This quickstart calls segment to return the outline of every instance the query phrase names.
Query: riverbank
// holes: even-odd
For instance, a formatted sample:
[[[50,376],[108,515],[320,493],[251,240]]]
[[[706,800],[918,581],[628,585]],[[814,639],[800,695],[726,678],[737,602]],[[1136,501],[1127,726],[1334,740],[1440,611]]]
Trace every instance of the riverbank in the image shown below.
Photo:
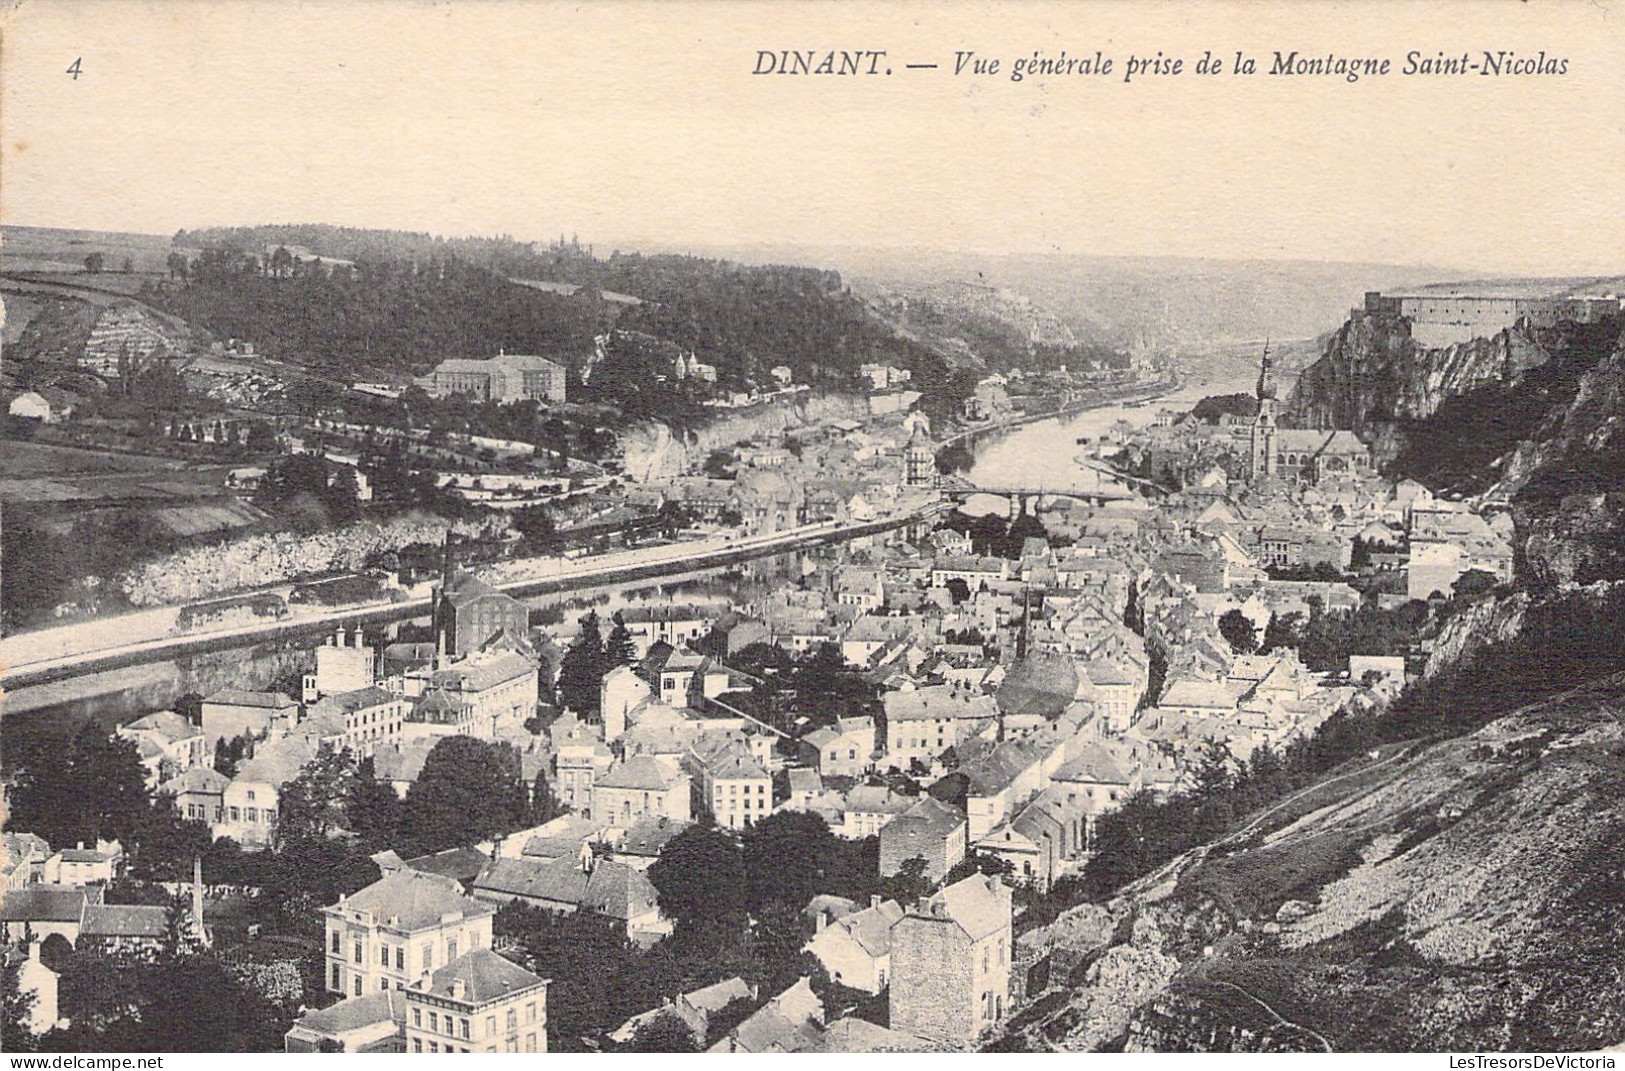
[[[1050,419],[1064,419],[1094,409],[1117,405],[1134,404],[1152,401],[1178,391],[1182,385],[1176,376],[1171,376],[1158,384],[1138,385],[1133,389],[1120,394],[1104,394],[1067,403],[1052,411],[1026,413],[1003,420],[965,429],[940,441],[937,448],[939,466],[949,459],[953,448],[966,446],[983,437],[1012,431],[1031,424]]]
[[[107,626],[89,634],[82,626],[70,626],[0,639],[0,683],[10,690],[57,681],[79,675],[185,655],[217,651],[257,641],[275,641],[325,634],[337,625],[372,626],[426,616],[431,608],[428,595],[393,602],[377,602],[329,608],[312,607],[296,616],[186,634],[131,634],[138,616],[151,629],[147,615],[127,615],[128,619],[108,619]],[[551,558],[512,563],[491,586],[516,597],[550,594],[577,586],[638,580],[711,566],[723,566],[798,549],[859,538],[892,530],[934,513],[939,507],[934,501],[921,501],[909,509],[872,522],[841,524],[829,522],[756,537],[696,540],[574,560]],[[100,646],[85,646],[86,638]]]

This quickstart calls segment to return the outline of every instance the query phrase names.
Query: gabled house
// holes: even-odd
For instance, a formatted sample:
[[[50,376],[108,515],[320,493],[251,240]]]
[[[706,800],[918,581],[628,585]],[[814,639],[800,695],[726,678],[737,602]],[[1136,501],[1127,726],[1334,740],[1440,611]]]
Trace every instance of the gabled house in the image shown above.
[[[816,765],[821,776],[858,776],[873,769],[875,748],[875,726],[873,717],[841,717],[833,726],[819,729],[803,738],[803,742],[817,752]]]
[[[1004,1018],[1008,1012],[1011,956],[1013,952],[1011,891],[996,878],[977,873],[911,905],[892,931],[892,977],[889,1000],[890,1028],[929,1040],[961,1045],[970,1044]]]
[[[405,1052],[429,1052],[540,1053],[548,1051],[546,1002],[549,981],[520,968],[485,946],[469,952],[406,987]]]
[[[325,908],[324,975],[327,991],[352,996],[401,988],[470,951],[491,946],[493,907],[464,894],[456,880],[412,869],[400,869]]]
[[[826,924],[822,915],[818,916],[818,930],[804,948],[820,960],[834,983],[877,995],[886,988],[890,977],[891,931],[903,916],[903,908],[894,900],[883,900],[875,895],[867,908],[849,913]]]

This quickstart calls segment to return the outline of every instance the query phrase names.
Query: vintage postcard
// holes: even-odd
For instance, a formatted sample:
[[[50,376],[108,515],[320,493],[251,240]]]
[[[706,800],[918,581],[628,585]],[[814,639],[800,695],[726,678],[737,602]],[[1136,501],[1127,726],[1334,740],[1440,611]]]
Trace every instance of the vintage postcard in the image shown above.
[[[1625,18],[1618,2],[747,2],[10,0],[0,12],[0,927],[0,1046],[13,1069],[210,1067],[198,1053],[461,1053],[1172,1053],[1422,1053],[1450,1068],[1612,1068],[1625,1026]]]

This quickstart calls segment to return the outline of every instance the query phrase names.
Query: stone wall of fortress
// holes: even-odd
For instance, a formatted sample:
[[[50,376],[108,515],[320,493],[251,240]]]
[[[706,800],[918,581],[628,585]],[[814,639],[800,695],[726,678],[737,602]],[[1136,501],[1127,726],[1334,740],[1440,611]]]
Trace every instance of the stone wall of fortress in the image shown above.
[[[1418,345],[1431,350],[1466,342],[1475,338],[1488,338],[1524,319],[1537,326],[1548,326],[1562,320],[1590,322],[1619,312],[1622,304],[1619,298],[1588,297],[1530,298],[1441,294],[1389,295],[1368,291],[1365,302],[1365,312],[1404,316],[1411,321],[1411,336]]]

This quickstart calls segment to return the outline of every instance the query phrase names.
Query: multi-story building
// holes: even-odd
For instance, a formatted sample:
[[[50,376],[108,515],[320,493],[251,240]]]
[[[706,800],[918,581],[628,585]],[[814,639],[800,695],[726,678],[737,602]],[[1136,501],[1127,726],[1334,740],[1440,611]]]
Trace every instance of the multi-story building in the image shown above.
[[[324,696],[309,707],[307,721],[311,732],[336,749],[347,748],[359,757],[369,756],[381,745],[401,742],[410,702],[405,697],[375,685],[369,685],[361,689]]]
[[[595,820],[626,828],[642,818],[668,818],[686,821],[692,819],[691,778],[671,762],[649,755],[639,755],[607,770],[593,786],[591,813]]]
[[[697,778],[704,806],[718,825],[732,829],[745,828],[767,816],[773,809],[772,777],[743,747],[732,741],[701,741],[687,756],[684,765]]]
[[[887,987],[890,974],[891,932],[904,915],[903,908],[894,900],[883,901],[879,895],[871,897],[870,906],[826,923],[822,914],[817,917],[817,932],[804,948],[819,959],[829,974],[831,980],[841,985],[877,995]]]
[[[253,757],[243,762],[222,793],[219,817],[211,830],[215,837],[230,837],[246,850],[262,849],[271,845],[274,837],[282,786],[297,776],[305,764],[317,754],[318,744],[314,736],[299,734],[271,739],[259,745]]]
[[[839,718],[834,726],[817,730],[803,738],[803,742],[817,750],[816,764],[822,776],[858,776],[872,768],[875,745],[875,726],[873,717]]]
[[[947,686],[932,686],[885,693],[884,704],[887,733],[887,765],[902,769],[915,759],[927,765],[949,747],[978,732],[981,725],[998,716],[998,707],[993,697],[966,689],[954,689]]]
[[[926,1039],[956,1045],[969,1045],[1003,1019],[1008,1011],[1012,938],[1012,893],[999,879],[978,873],[913,904],[891,931],[890,1028]]]
[[[273,726],[289,726],[298,719],[299,701],[277,692],[224,689],[205,698],[202,703],[202,726],[207,745],[211,748],[216,740],[234,738],[244,734],[261,735]]]
[[[425,697],[438,695],[442,710],[455,720],[451,726],[440,724],[418,735],[443,735],[450,732],[492,740],[520,728],[534,715],[538,694],[539,671],[536,661],[510,650],[479,653],[440,669],[414,675],[406,681],[409,692],[415,683],[421,683]]]
[[[550,746],[554,756],[554,792],[559,800],[573,811],[584,816],[592,815],[594,785],[614,764],[614,756],[599,737],[597,729],[567,712],[554,721],[548,728]]]
[[[149,786],[153,787],[177,773],[206,763],[206,739],[203,732],[180,714],[172,711],[163,711],[146,715],[117,729],[116,735],[137,745],[143,765],[147,769]]]
[[[433,615],[437,642],[445,657],[462,658],[478,650],[500,634],[520,641],[528,636],[529,610],[524,604],[500,592],[469,574],[459,573],[452,576],[437,594]]]
[[[933,882],[940,882],[954,866],[964,858],[968,847],[968,822],[962,812],[929,795],[922,795],[909,809],[886,824],[880,831],[879,875],[883,878],[900,872],[910,860],[917,858],[924,860],[923,877]]]
[[[406,987],[406,1052],[542,1053],[547,1051],[546,995],[549,982],[513,964],[485,946],[465,954]]]
[[[499,353],[498,357],[481,359],[454,358],[444,361],[431,372],[430,392],[438,398],[461,394],[477,400],[503,403],[532,400],[560,403],[566,400],[566,370],[562,365],[540,356]]]
[[[600,683],[600,708],[606,741],[612,742],[624,734],[629,724],[629,714],[643,702],[654,697],[654,692],[650,685],[629,666],[622,665],[615,667],[605,674]]]
[[[494,908],[464,895],[455,879],[404,868],[323,909],[326,930],[324,975],[327,990],[349,996],[405,987],[472,951],[490,948]]]

